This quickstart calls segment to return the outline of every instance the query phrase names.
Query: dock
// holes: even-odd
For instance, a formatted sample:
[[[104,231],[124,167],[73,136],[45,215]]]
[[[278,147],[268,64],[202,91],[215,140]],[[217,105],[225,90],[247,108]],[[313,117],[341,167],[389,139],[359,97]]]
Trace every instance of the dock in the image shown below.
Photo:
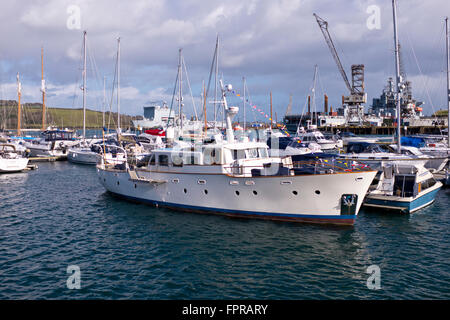
[[[30,157],[29,160],[29,162],[51,162],[65,160],[67,159],[62,159],[59,157]]]

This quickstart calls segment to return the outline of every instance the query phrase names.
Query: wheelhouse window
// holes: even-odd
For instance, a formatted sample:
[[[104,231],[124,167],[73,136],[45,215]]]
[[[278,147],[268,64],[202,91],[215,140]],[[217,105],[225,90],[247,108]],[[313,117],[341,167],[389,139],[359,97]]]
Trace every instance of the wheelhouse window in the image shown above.
[[[266,148],[258,148],[259,156],[261,158],[266,158],[268,157],[268,153]]]
[[[422,191],[431,187],[435,185],[436,184],[436,180],[433,178],[431,178],[426,180],[421,183],[421,189]]]
[[[245,159],[245,150],[233,150],[233,160]]]
[[[248,158],[252,159],[253,158],[258,158],[258,152],[257,148],[251,148],[247,150]]]
[[[414,195],[415,176],[404,176],[400,175],[395,177],[394,186],[394,195],[399,196],[406,197],[410,197]]]

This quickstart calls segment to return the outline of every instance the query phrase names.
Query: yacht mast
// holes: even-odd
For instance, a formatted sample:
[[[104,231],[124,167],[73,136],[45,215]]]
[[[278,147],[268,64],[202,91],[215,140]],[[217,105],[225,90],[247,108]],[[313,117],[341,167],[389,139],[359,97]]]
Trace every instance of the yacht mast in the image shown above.
[[[217,119],[217,87],[218,69],[218,54],[219,42],[219,38],[217,34],[216,44],[216,48],[215,53],[216,53],[215,58],[215,79],[214,98],[214,123],[216,123]]]
[[[44,75],[43,56],[43,47],[41,47],[41,82],[42,102],[42,128],[43,132],[45,130],[46,122],[46,114],[45,95],[45,84]]]
[[[82,88],[83,94],[83,139],[86,139],[86,37],[87,33],[85,30],[83,33],[83,74],[82,72],[83,80],[83,84]]]
[[[315,93],[316,87],[317,71],[318,67],[316,64],[314,67],[314,71],[313,84],[312,93],[313,111],[315,115],[314,120],[315,118],[315,124],[318,125],[317,113],[316,106]],[[313,122],[314,121],[311,121],[311,125]]]
[[[246,85],[246,80],[244,76],[243,79],[243,107],[244,121],[243,130],[245,133],[246,129],[246,93],[245,89]]]
[[[448,124],[447,128],[448,132],[447,143],[448,141],[448,147],[450,147],[450,44],[449,46],[450,38],[450,34],[448,21],[448,17],[447,16],[445,20],[446,28],[446,52],[447,60],[446,58],[447,66],[447,92],[448,112]]]
[[[396,102],[397,124],[397,153],[401,153],[401,113],[400,115],[401,109],[401,103],[400,99],[402,87],[402,81],[400,73],[399,49],[398,38],[397,23],[396,0],[392,0],[393,14],[394,39],[395,57],[396,81]]]
[[[103,87],[103,98],[102,115],[102,128],[105,128],[105,116],[106,98],[106,76],[104,76]]]
[[[179,52],[179,56],[178,75],[179,79],[178,96],[178,111],[180,119],[180,126],[182,131],[183,129],[183,113],[182,93],[182,50],[180,47]]]
[[[19,77],[19,73],[17,73],[17,83],[18,101],[18,114],[17,119],[18,117],[17,124],[17,136],[20,136],[21,134],[21,85]]]
[[[202,95],[203,101],[203,105],[204,123],[204,132],[206,138],[207,130],[207,121],[206,104],[206,87],[204,81],[202,83],[203,92]]]
[[[120,133],[120,37],[117,39],[118,43],[117,62],[117,97],[118,113],[117,118],[118,116],[117,132]]]

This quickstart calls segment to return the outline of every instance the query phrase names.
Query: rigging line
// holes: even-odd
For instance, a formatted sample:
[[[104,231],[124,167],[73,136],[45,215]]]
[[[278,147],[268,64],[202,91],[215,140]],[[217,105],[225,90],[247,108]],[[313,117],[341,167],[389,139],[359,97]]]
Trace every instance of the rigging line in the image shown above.
[[[421,68],[415,52],[415,50],[412,44],[412,42],[408,32],[406,34],[407,36],[410,47],[411,47],[413,56],[416,63],[416,65],[421,76],[424,80],[423,79],[424,84],[423,86],[425,89],[426,94],[432,108],[432,110],[435,115],[435,120],[437,120],[437,117],[435,113],[435,108],[433,102],[431,98],[427,84],[428,81],[423,73],[422,68]],[[441,134],[442,136],[442,132],[441,130]]]
[[[216,44],[213,56],[213,59],[211,65],[209,77],[205,97],[206,102],[207,100],[210,87],[211,80],[213,71],[215,64],[216,59],[215,59],[217,52],[217,46]],[[215,109],[215,105],[214,103],[214,107]]]
[[[102,84],[100,84],[100,74],[97,63],[96,62],[94,53],[92,49],[88,51],[90,63],[90,68],[95,79],[95,82],[97,86],[98,92],[101,86],[102,88]],[[97,105],[99,102],[100,97],[97,95],[93,97],[95,98]],[[90,48],[89,45],[89,41],[88,44],[88,48]]]
[[[251,110],[254,112],[252,112],[254,119],[255,123],[256,121],[256,117],[255,112],[253,106],[253,102],[251,97],[250,92],[247,85],[247,81],[245,84],[246,93],[246,97],[248,97],[248,101],[251,106]]]
[[[173,104],[176,92],[179,77],[179,73],[177,70],[177,75],[175,81],[174,89],[173,91],[171,103],[169,112],[169,116],[166,127],[166,132],[169,126],[170,121],[170,117],[172,113],[173,108]],[[173,117],[173,125],[175,125],[175,114]],[[180,114],[179,116],[181,116]]]
[[[182,65],[184,66],[185,74],[186,74],[186,78],[189,90],[191,95],[193,107],[195,115],[196,120],[198,120],[198,116],[196,106],[194,100],[194,99],[191,88],[190,83],[188,76],[187,69],[184,58],[184,56],[182,56]]]
[[[90,50],[86,51],[88,52],[91,70],[95,79],[95,83],[97,84],[97,88],[100,88],[100,81],[99,83],[100,76],[97,64],[95,58],[95,56],[92,49],[90,49],[90,45],[88,41],[87,43],[88,47]],[[104,112],[104,102],[103,100],[100,104],[100,98],[97,94],[96,96],[95,94],[94,99],[97,105],[102,105],[102,112]],[[97,126],[99,122],[99,117],[95,116]],[[96,91],[99,92],[99,91],[100,90]]]
[[[78,93],[77,95],[78,90],[80,87],[80,82],[79,84],[80,78],[80,72],[76,72],[76,79],[74,88],[74,92],[72,102],[72,109],[74,109],[76,100],[78,97]],[[80,58],[78,66],[78,71],[82,70],[82,66],[81,68],[83,57],[83,44],[80,48]],[[72,119],[74,118],[72,117],[71,117]]]
[[[116,53],[115,57],[116,62],[115,63],[114,74],[111,91],[111,97],[109,105],[109,109],[108,122],[107,132],[109,133],[111,122],[112,108],[114,97],[114,93],[116,82],[118,66],[118,56]],[[113,118],[113,124],[115,124],[115,120]]]
[[[309,88],[308,93],[305,98],[305,104],[304,104],[300,119],[300,120],[297,125],[297,134],[298,132],[299,128],[302,122],[306,107],[308,99],[309,94],[312,92],[313,87],[314,87],[315,76],[314,74],[313,82]]]
[[[306,95],[305,100],[305,101],[302,111],[300,119],[297,125],[296,133],[296,137],[298,137],[298,132],[302,122],[303,116],[304,115],[307,104],[308,99],[308,95]]]

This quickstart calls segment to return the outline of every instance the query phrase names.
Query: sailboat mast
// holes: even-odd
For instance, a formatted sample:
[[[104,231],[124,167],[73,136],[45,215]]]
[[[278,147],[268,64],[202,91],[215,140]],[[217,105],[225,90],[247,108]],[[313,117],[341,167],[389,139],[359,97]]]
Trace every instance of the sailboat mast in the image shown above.
[[[447,60],[446,58],[447,66],[447,93],[448,113],[448,126],[447,124],[448,135],[447,140],[449,148],[450,146],[450,43],[449,45],[450,39],[450,33],[448,21],[448,16],[445,20],[446,28],[446,52]]]
[[[202,84],[203,92],[203,105],[204,123],[204,130],[205,136],[206,138],[207,130],[207,121],[206,104],[206,87],[204,82],[204,80]]]
[[[117,97],[118,115],[118,120],[117,124],[118,134],[120,131],[120,36],[117,41],[118,41],[117,63]]]
[[[246,90],[245,92],[246,86],[246,80],[244,76],[243,79],[243,112],[244,116],[243,119],[244,123],[243,127],[244,133],[246,130]]]
[[[318,125],[317,111],[316,108],[315,92],[316,88],[317,72],[318,67],[319,66],[315,65],[314,69],[313,86],[312,93],[313,111],[315,115],[314,120],[315,118],[315,124]],[[312,121],[311,122],[312,124]]]
[[[18,101],[18,111],[17,132],[17,136],[20,136],[21,134],[21,85],[19,77],[19,73],[17,73],[17,83]]]
[[[400,97],[402,81],[400,73],[399,45],[398,41],[397,18],[396,4],[396,0],[392,0],[393,14],[394,39],[395,57],[396,81],[396,102],[397,124],[397,153],[401,153],[401,113],[400,115],[401,109],[401,104]]]
[[[104,76],[103,87],[103,98],[102,115],[102,128],[105,128],[105,117],[106,99],[106,76]]]
[[[179,79],[178,96],[178,111],[180,119],[180,123],[181,131],[183,128],[183,114],[182,105],[183,107],[182,98],[182,67],[181,65],[182,61],[182,50],[180,47],[179,52],[179,56],[178,75]]]
[[[83,139],[87,138],[86,137],[86,60],[86,38],[87,34],[85,30],[83,33],[83,74],[82,72],[83,78],[83,88],[82,86],[83,94]]]
[[[45,130],[46,122],[46,114],[45,95],[45,85],[44,74],[43,55],[43,47],[41,47],[41,82],[42,102],[42,128],[43,132]]]
[[[215,53],[216,53],[215,58],[215,80],[214,99],[214,123],[216,123],[217,119],[217,87],[218,69],[218,56],[219,38],[217,34],[216,44],[216,48]]]

